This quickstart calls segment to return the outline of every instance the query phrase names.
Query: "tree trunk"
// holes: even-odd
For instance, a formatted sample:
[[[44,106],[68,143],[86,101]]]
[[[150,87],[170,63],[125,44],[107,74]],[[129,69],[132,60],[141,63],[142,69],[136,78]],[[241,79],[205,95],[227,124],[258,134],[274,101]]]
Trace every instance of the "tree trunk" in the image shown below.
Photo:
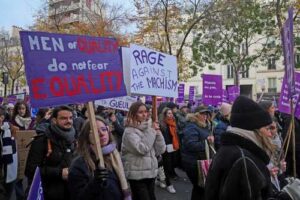
[[[11,89],[11,95],[14,94],[15,81],[17,80],[13,79],[12,78]]]
[[[234,69],[234,85],[239,87],[240,85],[239,70],[240,69]]]

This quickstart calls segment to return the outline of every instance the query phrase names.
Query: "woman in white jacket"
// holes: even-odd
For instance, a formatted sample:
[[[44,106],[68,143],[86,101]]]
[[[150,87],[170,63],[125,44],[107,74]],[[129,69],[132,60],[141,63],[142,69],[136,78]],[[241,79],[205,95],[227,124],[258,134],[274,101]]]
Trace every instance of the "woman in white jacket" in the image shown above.
[[[125,174],[130,184],[133,200],[155,200],[155,195],[154,191],[155,185],[155,178],[157,175],[158,167],[158,163],[156,157],[157,156],[165,152],[166,147],[165,144],[164,139],[160,130],[157,122],[152,123],[151,120],[147,120],[147,115],[148,115],[146,107],[142,102],[137,102],[132,104],[130,108],[127,116],[127,120],[125,126],[125,130],[123,135],[122,142],[121,152],[124,165]]]

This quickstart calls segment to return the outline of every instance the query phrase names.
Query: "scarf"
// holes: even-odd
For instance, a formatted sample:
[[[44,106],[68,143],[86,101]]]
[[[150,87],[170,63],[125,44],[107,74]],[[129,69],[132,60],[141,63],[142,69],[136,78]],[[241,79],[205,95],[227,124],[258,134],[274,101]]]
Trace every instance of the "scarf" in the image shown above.
[[[262,145],[257,138],[256,133],[253,131],[242,129],[235,127],[228,126],[227,131],[228,132],[236,134],[251,141],[256,144],[256,145],[262,149],[264,149]]]
[[[111,143],[102,148],[103,157],[104,156],[109,156],[113,168],[119,179],[123,193],[124,197],[124,199],[130,199],[131,197],[131,193],[130,195],[129,189],[126,178],[125,177],[123,165],[120,155],[117,149],[116,148],[116,144],[112,143]]]
[[[21,115],[16,115],[15,120],[15,121],[20,127],[24,127],[26,131],[27,130],[28,130],[29,127],[32,121],[33,120],[29,117],[25,118],[20,116]]]
[[[10,183],[17,179],[17,175],[18,161],[16,147],[16,143],[14,137],[12,137],[10,129],[10,125],[6,122],[5,121],[1,127],[1,130],[3,130],[2,138],[0,138],[0,139],[2,142],[3,143],[1,156],[3,164],[5,164],[6,168],[6,174],[5,181],[6,183]]]
[[[165,118],[165,123],[167,124],[170,131],[170,136],[171,134],[172,140],[173,148],[175,151],[179,149],[179,141],[177,133],[176,124],[175,120],[172,118],[167,118],[166,120]]]
[[[51,131],[51,135],[52,134],[60,139],[61,139],[67,142],[67,144],[71,145],[75,140],[75,129],[73,127],[69,130],[64,130],[60,128],[60,127],[53,123],[51,123],[50,127]]]

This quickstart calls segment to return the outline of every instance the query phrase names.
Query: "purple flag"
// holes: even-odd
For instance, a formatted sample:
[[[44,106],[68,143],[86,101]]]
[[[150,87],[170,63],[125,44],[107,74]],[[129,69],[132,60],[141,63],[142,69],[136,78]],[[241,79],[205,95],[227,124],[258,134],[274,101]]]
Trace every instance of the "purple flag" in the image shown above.
[[[203,77],[203,101],[204,105],[211,105],[215,106],[219,105],[222,101],[223,96],[222,81],[222,76],[220,75],[213,75],[203,74],[202,79]]]
[[[284,24],[283,29],[282,27],[281,35],[283,47],[284,59],[285,69],[285,73],[287,84],[288,89],[290,92],[288,95],[289,100],[295,93],[295,73],[294,68],[295,68],[294,47],[293,26],[293,8],[289,8],[288,13],[288,18]]]
[[[180,85],[179,83],[178,90],[178,94],[177,103],[184,103],[184,93],[185,85],[186,84],[182,83]]]
[[[195,91],[195,87],[194,86],[190,86],[189,89],[189,102],[192,103],[194,102]]]
[[[279,111],[285,113],[290,114],[290,100],[289,95],[290,97],[290,92],[289,90],[286,76],[284,76],[284,77],[281,90],[280,98],[278,103],[278,107]],[[295,108],[295,116],[298,118],[300,118],[300,103],[299,99],[300,89],[300,73],[295,73],[295,88],[296,94],[299,96],[294,95],[293,97],[295,98],[294,101],[296,103]]]
[[[100,99],[104,99],[127,95],[123,78],[123,70],[119,48],[117,40],[113,38],[95,37],[79,35],[58,34],[42,32],[35,32],[21,31],[20,34],[22,47],[24,58],[26,76],[30,91],[31,105],[36,108],[72,103],[85,102]]]
[[[229,86],[227,90],[228,92],[228,100],[230,103],[235,101],[235,100],[240,94],[240,88],[237,86],[230,86],[230,88]]]
[[[37,167],[35,171],[34,177],[30,188],[29,194],[27,200],[42,200],[44,199],[43,192],[42,183],[40,173],[39,167]]]

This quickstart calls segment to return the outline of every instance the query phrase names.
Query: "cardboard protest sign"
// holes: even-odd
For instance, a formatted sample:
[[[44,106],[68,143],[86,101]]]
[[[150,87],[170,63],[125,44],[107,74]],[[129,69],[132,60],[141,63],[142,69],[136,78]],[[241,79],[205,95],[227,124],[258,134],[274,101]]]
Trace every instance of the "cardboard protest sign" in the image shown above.
[[[27,200],[43,200],[44,198],[43,193],[42,182],[40,172],[40,170],[38,166],[35,171],[35,173],[33,179],[28,196]]]
[[[126,95],[126,91],[123,79],[123,72],[119,47],[116,39],[110,38],[96,37],[77,35],[57,34],[41,32],[35,32],[21,31],[20,34],[24,58],[26,76],[30,91],[30,95],[31,105],[36,108],[50,106],[73,103],[84,102],[105,98],[109,98]]]
[[[222,103],[223,94],[222,83],[222,76],[220,75],[215,75],[203,74],[202,79],[203,77],[203,104],[206,105],[211,105],[216,106]]]
[[[16,130],[15,136],[16,134],[16,140],[18,156],[18,178],[22,179],[23,178],[24,178],[25,169],[27,157],[29,150],[30,149],[25,147],[32,141],[32,139],[36,134],[37,133],[33,130]]]
[[[125,97],[119,97],[106,99],[98,100],[95,101],[95,105],[102,105],[102,106],[111,108],[121,110],[128,111],[131,105],[132,104],[137,101],[137,97],[123,96]]]
[[[177,98],[178,94],[178,90],[177,87],[178,83],[177,64],[176,57],[166,54],[150,49],[140,46],[131,44],[129,49],[122,51],[125,54],[122,54],[124,70],[128,70],[126,72],[127,79],[125,80],[127,87],[131,94],[149,95],[156,96],[172,97]]]
[[[184,103],[184,93],[185,85],[186,84],[182,83],[178,85],[178,94],[177,103]]]
[[[230,88],[229,86],[227,90],[228,96],[228,101],[230,102],[234,102],[236,98],[240,95],[240,88],[237,86],[230,86]]]

